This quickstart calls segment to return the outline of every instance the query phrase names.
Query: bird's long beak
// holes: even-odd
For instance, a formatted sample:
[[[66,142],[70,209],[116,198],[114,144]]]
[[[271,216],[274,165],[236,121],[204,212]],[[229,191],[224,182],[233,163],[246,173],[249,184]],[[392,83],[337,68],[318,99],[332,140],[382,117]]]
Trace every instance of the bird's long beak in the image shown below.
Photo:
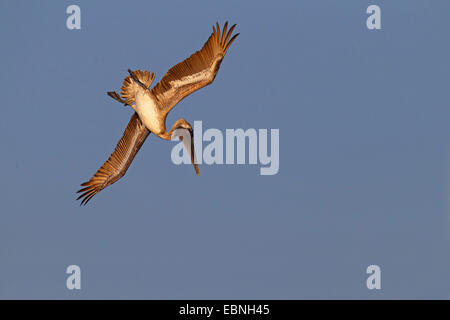
[[[189,130],[190,134],[191,137],[190,142],[183,139],[183,136],[179,136],[180,140],[184,142],[183,143],[186,149],[189,153],[191,158],[191,161],[193,165],[197,175],[199,175],[199,170],[195,154],[194,141],[193,131],[191,130]]]

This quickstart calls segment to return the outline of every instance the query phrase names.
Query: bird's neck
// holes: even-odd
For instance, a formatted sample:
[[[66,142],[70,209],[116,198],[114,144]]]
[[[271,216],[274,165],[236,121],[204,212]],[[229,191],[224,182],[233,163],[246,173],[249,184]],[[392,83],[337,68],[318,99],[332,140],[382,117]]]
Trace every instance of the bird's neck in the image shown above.
[[[172,140],[172,136],[173,132],[177,129],[174,125],[170,131],[167,131],[165,126],[164,124],[164,128],[163,132],[162,132],[157,135],[163,139],[168,140]]]
[[[167,130],[163,130],[165,131],[157,135],[159,136],[159,137],[163,139],[168,140],[170,141],[172,136],[173,131],[172,130],[168,132]]]

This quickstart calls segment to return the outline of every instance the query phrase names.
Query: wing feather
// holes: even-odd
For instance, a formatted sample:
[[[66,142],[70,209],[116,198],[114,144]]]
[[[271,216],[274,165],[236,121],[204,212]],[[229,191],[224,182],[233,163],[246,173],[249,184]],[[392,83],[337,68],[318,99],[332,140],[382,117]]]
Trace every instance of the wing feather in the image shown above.
[[[81,205],[85,205],[100,191],[120,179],[126,172],[137,153],[146,139],[150,132],[142,123],[137,113],[134,113],[127,126],[122,137],[119,141],[114,151],[109,158],[98,170],[90,180],[81,184],[82,188],[76,192],[81,194],[76,200],[82,199]]]
[[[162,79],[152,90],[152,92],[160,103],[161,107],[168,112],[180,101],[185,97],[195,91],[211,83],[214,79],[217,73],[221,63],[228,49],[231,44],[240,33],[236,34],[230,39],[231,34],[236,25],[233,25],[227,33],[228,22],[226,22],[222,31],[222,36],[218,22],[213,28],[213,32],[201,49],[193,54],[188,58],[174,66],[168,71]]]

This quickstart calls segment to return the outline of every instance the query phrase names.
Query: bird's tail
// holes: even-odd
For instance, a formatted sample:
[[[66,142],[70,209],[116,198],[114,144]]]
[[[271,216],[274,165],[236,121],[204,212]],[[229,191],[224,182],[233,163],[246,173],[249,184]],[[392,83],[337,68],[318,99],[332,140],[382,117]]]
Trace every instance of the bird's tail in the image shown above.
[[[135,96],[138,89],[141,85],[134,81],[131,75],[125,78],[122,85],[121,90],[121,95],[125,100],[127,104],[131,105],[135,100]],[[147,71],[135,70],[137,71],[133,71],[134,76],[148,89],[151,85],[155,76],[153,72]]]

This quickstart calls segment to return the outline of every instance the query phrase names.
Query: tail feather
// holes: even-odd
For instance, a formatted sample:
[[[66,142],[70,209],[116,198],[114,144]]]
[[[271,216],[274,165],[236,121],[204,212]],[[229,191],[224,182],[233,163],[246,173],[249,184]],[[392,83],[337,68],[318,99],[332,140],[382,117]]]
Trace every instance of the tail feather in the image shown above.
[[[130,105],[135,102],[135,96],[137,91],[140,86],[138,83],[136,83],[130,75],[125,78],[122,85],[121,90],[121,96],[125,99],[126,103]],[[150,87],[155,77],[154,72],[137,70],[133,72],[133,73],[138,80],[148,88]]]
[[[127,105],[126,101],[121,98],[119,94],[118,94],[114,91],[109,91],[111,92],[107,92],[107,96],[108,95],[117,101],[124,104],[126,107]]]

